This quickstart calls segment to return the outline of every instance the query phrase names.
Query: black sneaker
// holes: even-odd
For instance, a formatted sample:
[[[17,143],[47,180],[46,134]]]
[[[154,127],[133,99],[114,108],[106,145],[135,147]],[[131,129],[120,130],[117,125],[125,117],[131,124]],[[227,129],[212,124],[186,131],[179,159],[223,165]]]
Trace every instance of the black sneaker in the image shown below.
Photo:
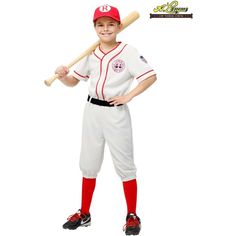
[[[74,230],[79,227],[86,227],[91,225],[91,218],[90,214],[85,214],[80,211],[80,210],[73,215],[72,215],[67,218],[68,221],[63,225],[63,228],[66,229]]]
[[[126,218],[126,223],[124,227],[123,226],[123,230],[124,230],[126,235],[138,235],[140,231],[141,227],[141,221],[139,217],[135,214],[131,213],[129,213]]]

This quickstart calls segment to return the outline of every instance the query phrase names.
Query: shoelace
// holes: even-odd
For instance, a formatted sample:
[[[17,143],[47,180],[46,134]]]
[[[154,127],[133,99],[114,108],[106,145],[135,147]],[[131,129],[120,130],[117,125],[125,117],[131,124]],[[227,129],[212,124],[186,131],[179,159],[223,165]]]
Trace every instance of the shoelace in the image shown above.
[[[69,216],[67,219],[69,221],[73,222],[81,218],[81,212],[78,212],[74,214]]]
[[[125,225],[123,227],[123,231],[125,231],[127,227],[134,227],[138,225],[139,225],[139,221],[138,221],[137,217],[133,216],[135,217],[130,217],[127,221]]]

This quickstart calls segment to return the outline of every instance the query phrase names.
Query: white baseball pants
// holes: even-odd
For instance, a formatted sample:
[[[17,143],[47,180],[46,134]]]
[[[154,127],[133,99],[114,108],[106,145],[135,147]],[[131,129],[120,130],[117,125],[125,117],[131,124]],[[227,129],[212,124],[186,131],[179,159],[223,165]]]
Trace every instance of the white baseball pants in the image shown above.
[[[136,169],[133,158],[133,152],[132,129],[130,113],[127,105],[109,107],[97,105],[87,102],[84,112],[83,120],[82,141],[80,159],[80,168],[85,178],[96,178],[102,164],[104,156],[104,151],[105,141],[108,144],[111,154],[114,166],[117,173],[124,182],[136,178]]]

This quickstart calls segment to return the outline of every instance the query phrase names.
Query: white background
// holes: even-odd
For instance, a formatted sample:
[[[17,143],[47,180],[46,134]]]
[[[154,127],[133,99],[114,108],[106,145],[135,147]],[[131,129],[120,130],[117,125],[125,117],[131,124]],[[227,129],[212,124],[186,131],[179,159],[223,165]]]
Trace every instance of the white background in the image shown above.
[[[81,182],[82,177],[79,168],[79,157],[83,108],[87,94],[87,83],[80,83],[77,87],[69,88],[57,81],[49,88],[44,85],[43,81],[53,74],[56,67],[62,64],[67,64],[97,40],[91,21],[94,9],[101,4],[107,3],[119,7],[122,19],[133,10],[138,10],[142,16],[139,20],[119,35],[118,39],[137,47],[157,73],[158,81],[147,91],[129,103],[133,122],[135,153],[135,159],[138,170],[138,213],[143,221],[141,235],[184,236],[235,235],[236,210],[235,171],[236,115],[235,110],[236,90],[235,56],[234,13],[230,1],[219,2],[213,1],[180,1],[180,7],[189,7],[188,13],[193,13],[193,19],[149,19],[149,15],[156,6],[167,2],[156,0],[145,1],[141,0],[116,1],[42,0],[9,0],[1,3],[0,14],[1,35],[0,54],[1,65],[0,94],[0,179],[1,183],[0,206],[0,235],[8,236],[19,235],[85,235],[123,235],[122,228],[125,222],[126,207],[121,183],[113,168],[109,152],[106,151],[103,167],[99,175],[91,209],[93,226],[72,231],[63,230],[61,226],[65,221],[67,216],[75,212],[80,206]]]

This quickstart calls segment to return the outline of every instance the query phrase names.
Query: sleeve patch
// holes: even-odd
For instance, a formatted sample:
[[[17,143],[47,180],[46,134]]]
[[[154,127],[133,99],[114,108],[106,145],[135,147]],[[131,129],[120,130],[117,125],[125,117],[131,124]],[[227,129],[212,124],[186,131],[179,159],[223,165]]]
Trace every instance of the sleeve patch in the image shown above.
[[[140,56],[140,58],[144,63],[148,63],[146,59],[142,56]]]

